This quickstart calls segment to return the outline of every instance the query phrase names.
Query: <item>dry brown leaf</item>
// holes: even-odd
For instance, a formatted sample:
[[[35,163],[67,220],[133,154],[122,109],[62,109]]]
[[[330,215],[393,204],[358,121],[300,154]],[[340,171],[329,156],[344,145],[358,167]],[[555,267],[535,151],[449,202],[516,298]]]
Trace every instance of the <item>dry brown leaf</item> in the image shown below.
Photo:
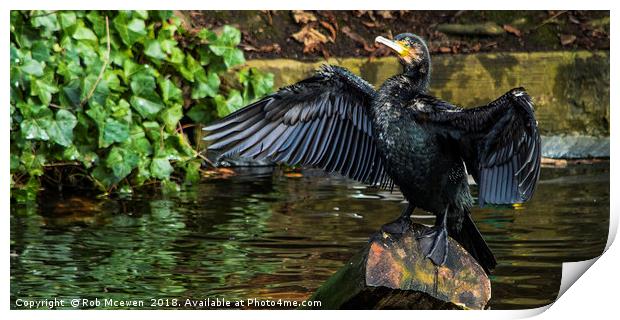
[[[367,27],[370,28],[374,28],[379,26],[379,24],[375,22],[371,22],[364,21],[360,22]]]
[[[258,47],[257,47],[250,45],[240,45],[244,51],[248,51],[248,52],[252,51],[259,52],[266,52],[264,53],[272,52],[277,53],[281,52],[281,47],[276,43],[272,43],[274,44],[265,45]]]
[[[339,27],[337,19],[333,13],[332,11],[319,11],[318,13],[322,16],[327,19],[330,24],[337,30]]]
[[[328,30],[330,31],[331,37],[330,35],[330,40],[331,42],[335,42],[337,33],[334,27],[329,23],[325,21],[320,21],[321,26],[322,26]]]
[[[518,29],[510,25],[506,24],[504,26],[503,24],[503,29],[507,32],[514,35],[518,37],[521,37],[521,31]]]
[[[354,32],[347,26],[346,26],[341,29],[343,33],[353,40],[354,41],[362,45],[365,51],[372,52],[376,50],[376,48],[374,47],[369,46],[365,39],[361,36],[358,34]]]
[[[316,17],[313,13],[305,11],[299,10],[293,10],[292,12],[295,22],[299,24],[306,24],[312,21],[317,21]]]
[[[565,46],[573,43],[577,38],[575,35],[571,35],[561,34],[560,37],[560,41],[563,46]]]
[[[362,16],[368,12],[367,10],[355,10],[354,9],[353,14],[358,18]]]
[[[291,172],[289,173],[284,173],[284,176],[288,178],[302,178],[304,174],[296,172]]]
[[[377,12],[375,13],[384,19],[392,19],[394,18],[391,12],[391,11],[383,10],[375,11]]]
[[[445,47],[441,46],[443,47],[439,47],[439,52],[444,53],[451,53],[452,51],[453,50],[449,47]]]
[[[299,42],[304,44],[303,53],[309,53],[317,51],[322,51],[322,45],[329,41],[328,37],[324,35],[309,25],[305,25],[301,30],[291,36]]]
[[[565,167],[568,165],[568,161],[565,159],[557,159],[542,157],[541,160],[541,166],[546,167]]]

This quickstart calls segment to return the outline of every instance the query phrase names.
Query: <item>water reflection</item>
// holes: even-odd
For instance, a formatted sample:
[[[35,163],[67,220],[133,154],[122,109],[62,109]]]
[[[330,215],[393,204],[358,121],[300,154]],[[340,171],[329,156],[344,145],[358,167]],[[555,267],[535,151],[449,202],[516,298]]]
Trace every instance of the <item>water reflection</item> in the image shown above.
[[[232,178],[204,182],[174,196],[154,196],[150,193],[135,195],[130,199],[106,200],[90,200],[75,196],[41,201],[39,207],[11,207],[11,304],[17,298],[127,298],[144,299],[160,297],[202,299],[207,297],[232,299],[263,298],[305,299],[359,249],[380,225],[397,217],[402,207],[402,196],[398,193],[373,190],[338,177],[327,177],[315,171],[307,171],[302,178],[287,178],[281,172],[263,168],[262,171],[241,171]],[[502,206],[473,210],[474,217],[500,262],[492,278],[493,297],[490,304],[493,309],[532,308],[554,301],[560,284],[561,262],[589,259],[601,253],[607,238],[609,215],[609,163],[543,170],[541,183],[533,200],[521,208]],[[428,214],[416,210],[415,217],[418,222],[428,224],[434,222]]]

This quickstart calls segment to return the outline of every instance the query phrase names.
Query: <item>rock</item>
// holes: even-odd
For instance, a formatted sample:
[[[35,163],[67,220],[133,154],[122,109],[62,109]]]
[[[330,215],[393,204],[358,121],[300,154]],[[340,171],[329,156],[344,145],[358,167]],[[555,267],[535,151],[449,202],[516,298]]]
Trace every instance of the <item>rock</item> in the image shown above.
[[[581,136],[579,135],[557,135],[555,136],[545,136],[541,137],[541,142],[542,156],[550,158],[576,159],[583,158],[610,158],[610,137]]]
[[[437,26],[437,30],[443,33],[451,34],[464,35],[481,36],[479,35],[488,36],[498,36],[504,34],[505,30],[500,26],[495,23],[491,22],[479,24],[440,24]]]
[[[399,219],[382,227],[380,231],[374,234],[368,244],[341,269],[322,285],[309,300],[321,301],[321,309],[484,309],[491,296],[490,280],[480,265],[453,239],[449,238],[449,254],[445,265],[440,267],[434,265],[430,260],[425,258],[416,238],[429,227]]]

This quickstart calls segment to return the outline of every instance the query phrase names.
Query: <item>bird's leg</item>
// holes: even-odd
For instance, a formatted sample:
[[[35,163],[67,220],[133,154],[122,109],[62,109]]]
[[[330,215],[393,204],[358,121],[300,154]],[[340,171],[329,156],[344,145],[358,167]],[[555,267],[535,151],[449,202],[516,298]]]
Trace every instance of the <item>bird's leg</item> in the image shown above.
[[[418,237],[418,239],[425,257],[430,259],[436,265],[440,266],[445,264],[448,253],[448,239],[447,224],[448,206],[442,216],[437,218],[441,221],[437,224],[429,230]]]
[[[396,221],[386,224],[381,227],[381,231],[392,234],[401,234],[405,232],[410,227],[411,223],[411,217],[410,217],[413,212],[415,208],[414,204],[408,203],[407,207],[402,211],[400,217]]]
[[[411,215],[413,212],[415,208],[414,204],[408,203],[406,208],[401,212],[400,219],[412,220],[411,219]]]

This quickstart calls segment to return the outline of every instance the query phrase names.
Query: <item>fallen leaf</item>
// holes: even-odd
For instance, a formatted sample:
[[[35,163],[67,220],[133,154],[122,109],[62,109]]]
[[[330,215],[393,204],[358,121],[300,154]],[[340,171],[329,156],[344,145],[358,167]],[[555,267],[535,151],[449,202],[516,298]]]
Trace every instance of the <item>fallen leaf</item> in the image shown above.
[[[231,169],[227,168],[218,168],[217,171],[218,173],[223,174],[234,175],[235,173],[235,171]]]
[[[508,24],[504,24],[506,25],[503,25],[503,29],[507,32],[514,35],[518,37],[521,37],[521,31],[518,29]]]
[[[325,21],[320,21],[321,26],[322,26],[328,30],[330,31],[331,37],[330,35],[330,40],[331,42],[335,42],[337,33],[334,27],[329,23]]]
[[[569,21],[570,21],[574,24],[580,24],[581,22],[576,17],[571,14],[569,14],[568,19],[569,17]]]
[[[303,53],[311,53],[317,51],[322,51],[322,45],[328,42],[329,38],[318,31],[311,26],[306,24],[301,30],[291,36],[299,42],[304,44]]]
[[[374,28],[379,26],[379,24],[375,22],[372,22],[362,21],[362,24],[369,28]]]
[[[573,43],[577,38],[575,35],[571,35],[561,34],[560,37],[560,41],[563,46],[565,46]]]
[[[302,178],[304,174],[295,172],[291,172],[289,173],[284,173],[284,176],[288,178]]]
[[[393,19],[394,17],[392,15],[391,11],[383,10],[375,11],[377,12],[375,13],[384,19]]]
[[[293,10],[292,12],[295,22],[299,24],[306,24],[312,21],[317,21],[316,17],[313,13],[305,11],[299,10]]]
[[[203,177],[207,178],[222,179],[226,179],[236,174],[234,170],[227,168],[214,168],[216,169],[205,170],[201,170],[202,174]]]
[[[541,160],[541,166],[546,167],[565,167],[568,165],[568,161],[565,159],[557,159],[542,157]]]
[[[277,53],[281,52],[281,47],[276,43],[272,43],[274,44],[265,45],[258,47],[257,47],[250,45],[241,45],[244,51],[245,51],[252,52],[250,51],[267,53],[272,52]]]
[[[451,53],[452,51],[452,49],[448,47],[439,47],[439,52],[444,53]]]
[[[354,32],[347,26],[346,26],[341,29],[343,33],[353,40],[354,41],[362,45],[365,51],[372,52],[376,50],[376,48],[374,47],[369,46],[365,39],[361,36],[358,34]]]
[[[327,19],[335,29],[338,29],[339,27],[338,22],[335,16],[332,11],[319,11],[319,14]]]
[[[355,10],[354,9],[353,14],[358,18],[362,16],[368,12],[367,10]]]

